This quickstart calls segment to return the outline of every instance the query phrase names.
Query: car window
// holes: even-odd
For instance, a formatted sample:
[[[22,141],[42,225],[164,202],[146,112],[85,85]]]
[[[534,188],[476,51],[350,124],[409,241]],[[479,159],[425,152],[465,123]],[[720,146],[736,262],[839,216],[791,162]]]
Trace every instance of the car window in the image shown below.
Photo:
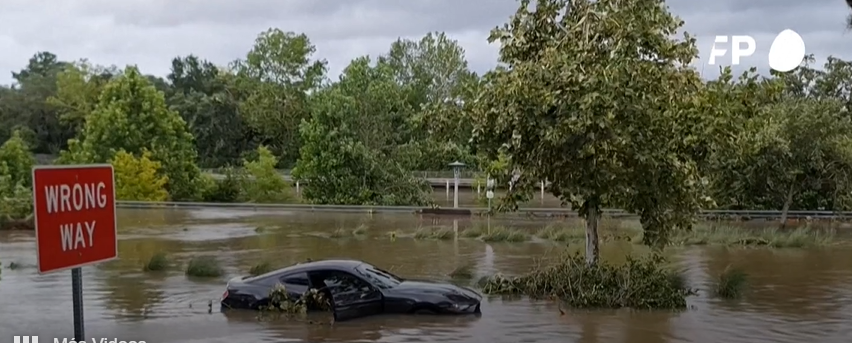
[[[359,292],[370,292],[373,288],[368,283],[353,275],[345,272],[335,271],[323,273],[323,282],[332,294]]]
[[[364,264],[356,268],[356,269],[362,276],[372,281],[376,285],[384,289],[391,288],[400,284],[404,280],[388,272],[370,265]]]
[[[300,286],[305,287],[309,286],[309,281],[308,277],[306,273],[298,273],[294,274],[289,274],[284,276],[280,278],[280,282],[287,286]]]

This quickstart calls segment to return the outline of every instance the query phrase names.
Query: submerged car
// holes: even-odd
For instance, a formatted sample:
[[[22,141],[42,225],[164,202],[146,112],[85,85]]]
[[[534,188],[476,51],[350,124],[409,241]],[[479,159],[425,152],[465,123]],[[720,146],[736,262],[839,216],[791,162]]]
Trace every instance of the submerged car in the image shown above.
[[[222,309],[261,309],[269,304],[270,291],[278,285],[283,285],[291,299],[297,299],[307,292],[313,289],[324,294],[329,301],[336,320],[343,320],[383,313],[414,314],[479,314],[482,296],[472,289],[447,283],[423,281],[406,280],[362,261],[352,260],[323,260],[298,264],[254,277],[239,277],[231,279],[221,301]]]

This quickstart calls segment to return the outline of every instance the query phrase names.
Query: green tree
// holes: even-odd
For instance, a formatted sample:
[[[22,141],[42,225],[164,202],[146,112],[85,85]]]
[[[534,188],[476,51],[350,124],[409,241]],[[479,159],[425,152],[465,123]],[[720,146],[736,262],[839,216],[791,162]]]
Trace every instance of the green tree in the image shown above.
[[[248,202],[265,203],[279,203],[287,201],[291,199],[290,189],[289,185],[275,168],[278,161],[271,151],[264,146],[260,146],[257,150],[257,159],[253,161],[245,160],[243,164],[248,176],[245,180],[244,197]]]
[[[322,60],[310,60],[316,49],[306,35],[282,31],[278,29],[269,29],[258,36],[252,49],[245,58],[234,62],[233,67],[239,76],[238,83],[241,100],[239,110],[243,118],[252,129],[257,132],[261,142],[273,151],[280,159],[280,166],[292,165],[299,153],[299,123],[310,116],[308,94],[318,89],[325,75],[326,62]]]
[[[95,110],[86,117],[86,122],[77,139],[69,141],[69,148],[60,155],[60,163],[103,163],[112,159],[116,151],[123,150],[131,154],[141,154],[145,148],[150,151],[153,159],[162,163],[162,173],[168,177],[168,192],[173,200],[192,200],[200,198],[200,188],[197,184],[200,172],[195,164],[196,154],[194,147],[193,138],[179,114],[166,108],[164,95],[155,89],[136,67],[127,67],[122,75],[109,82],[104,89]]]
[[[705,91],[705,102],[718,122],[714,127],[724,130],[708,135],[716,138],[704,169],[710,178],[713,199],[722,208],[782,210],[782,226],[788,209],[810,210],[843,210],[849,208],[849,174],[852,169],[849,158],[851,133],[850,120],[846,107],[848,102],[843,93],[834,91],[842,78],[806,68],[771,79],[759,78],[753,71],[742,76],[734,83],[727,69],[719,79],[709,83]],[[828,62],[839,66],[838,60]]]
[[[14,185],[21,185],[25,187],[32,187],[32,169],[35,164],[35,160],[26,141],[22,137],[20,131],[14,131],[12,135],[0,148],[0,164],[5,164],[5,171],[1,174],[9,177],[9,182]]]
[[[47,98],[46,102],[57,109],[61,121],[78,131],[83,127],[87,115],[94,111],[103,88],[118,72],[115,67],[105,68],[90,64],[85,59],[77,63],[67,65],[63,71],[58,73],[56,80],[56,93]]]
[[[419,41],[399,39],[392,44],[389,52],[378,59],[379,66],[388,68],[393,78],[399,85],[412,112],[404,118],[407,125],[399,127],[400,136],[405,138],[405,144],[396,158],[412,169],[428,170],[445,169],[448,163],[455,161],[474,162],[468,143],[472,129],[471,123],[463,109],[463,104],[474,99],[479,85],[479,77],[469,69],[464,50],[459,44],[442,33],[427,33]]]
[[[65,147],[68,139],[74,136],[74,130],[60,121],[58,111],[45,100],[56,94],[57,82],[57,76],[68,64],[59,60],[56,55],[49,52],[38,52],[29,61],[26,67],[20,71],[11,73],[15,83],[11,89],[1,92],[2,104],[0,104],[0,117],[6,124],[4,129],[0,129],[0,139],[7,139],[12,131],[25,128],[35,137],[33,149],[35,153],[50,154],[55,154]]]
[[[314,203],[331,204],[414,205],[427,203],[427,185],[420,180],[416,180],[406,168],[392,157],[397,151],[400,138],[396,129],[405,123],[405,117],[410,111],[400,87],[392,78],[388,68],[383,66],[371,67],[368,58],[355,59],[346,69],[339,82],[317,94],[313,100],[311,119],[302,122],[300,131],[303,144],[299,160],[293,171],[294,178],[306,181],[303,196]]]
[[[683,22],[669,13],[662,0],[593,1],[539,0],[533,11],[526,0],[506,25],[493,31],[491,40],[501,42],[500,61],[508,66],[495,71],[473,109],[476,141],[495,156],[498,151],[505,154],[511,166],[514,193],[528,196],[532,184],[543,179],[551,180],[551,191],[578,211],[586,220],[586,259],[592,265],[599,259],[598,219],[601,207],[617,205],[640,215],[647,244],[660,246],[666,242],[667,233],[675,227],[689,227],[699,205],[701,181],[689,151],[690,136],[694,134],[694,123],[701,122],[701,113],[694,113],[690,107],[701,83],[697,73],[687,66],[697,54],[694,38],[673,39]]]
[[[0,215],[4,216],[0,222],[5,223],[7,219],[20,219],[32,214],[32,169],[35,161],[27,144],[20,135],[19,131],[15,131],[10,139],[0,146]]]
[[[237,76],[195,56],[173,58],[171,73],[167,76],[172,86],[168,101],[172,109],[178,111],[187,123],[194,137],[199,157],[199,166],[210,168],[239,164],[243,153],[256,147],[258,134],[248,126],[239,112],[240,96],[237,86]]]
[[[151,153],[144,147],[139,157],[121,150],[115,153],[113,157],[109,162],[113,165],[116,185],[115,195],[117,200],[140,201],[166,201],[169,195],[165,188],[168,182],[168,178],[158,173],[161,167],[160,163],[151,159]]]

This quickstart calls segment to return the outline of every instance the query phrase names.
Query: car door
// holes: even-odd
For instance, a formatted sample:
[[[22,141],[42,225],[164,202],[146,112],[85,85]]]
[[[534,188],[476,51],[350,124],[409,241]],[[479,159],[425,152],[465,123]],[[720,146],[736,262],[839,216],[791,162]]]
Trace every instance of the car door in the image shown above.
[[[293,273],[287,274],[279,278],[279,282],[284,286],[291,300],[298,300],[304,293],[308,291],[309,287],[309,281],[307,273],[303,272],[297,272]]]
[[[331,295],[336,320],[344,320],[376,314],[381,313],[383,306],[383,298],[382,294],[378,289],[362,279],[350,273],[341,271],[319,271],[316,279],[321,279]]]

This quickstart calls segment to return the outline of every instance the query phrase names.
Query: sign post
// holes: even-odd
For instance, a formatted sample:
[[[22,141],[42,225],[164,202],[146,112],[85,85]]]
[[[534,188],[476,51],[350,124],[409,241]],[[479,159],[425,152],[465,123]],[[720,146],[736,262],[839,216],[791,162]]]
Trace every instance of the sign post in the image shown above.
[[[117,258],[117,225],[115,203],[114,174],[112,165],[107,164],[88,165],[37,166],[33,168],[33,203],[39,274],[47,274],[71,269],[72,274],[72,293],[75,340],[79,342],[85,341],[83,319],[82,274],[81,267],[111,260]]]

